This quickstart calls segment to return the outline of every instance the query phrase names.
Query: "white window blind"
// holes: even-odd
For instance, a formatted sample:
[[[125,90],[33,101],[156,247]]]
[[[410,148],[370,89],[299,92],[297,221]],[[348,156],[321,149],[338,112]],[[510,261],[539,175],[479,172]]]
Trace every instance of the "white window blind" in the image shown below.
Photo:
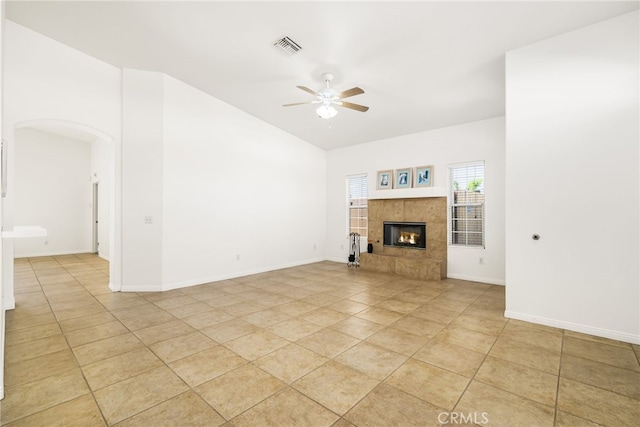
[[[484,247],[485,243],[485,223],[484,162],[480,161],[461,165],[449,165],[450,177],[450,188],[448,220],[449,244],[454,245],[480,247]]]
[[[358,233],[362,238],[366,239],[368,232],[368,185],[367,174],[347,177],[348,191],[348,199],[349,233]]]

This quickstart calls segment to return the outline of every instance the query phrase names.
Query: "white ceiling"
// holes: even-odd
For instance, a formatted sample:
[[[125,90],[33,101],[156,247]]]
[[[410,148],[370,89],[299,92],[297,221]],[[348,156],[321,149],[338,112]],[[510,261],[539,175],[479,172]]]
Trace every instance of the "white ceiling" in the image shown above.
[[[504,115],[504,55],[506,51],[638,9],[639,1],[499,2],[470,1],[356,2],[309,1],[289,2],[195,1],[60,2],[6,1],[7,18],[118,67],[163,72],[202,90],[246,112],[324,149],[330,149]],[[359,85],[366,93],[347,100],[369,106],[370,110],[364,113],[340,108],[338,116],[330,120],[318,119],[313,104],[283,108],[282,104],[312,100],[312,96],[296,88],[299,84],[317,90],[323,86],[321,75],[324,71],[335,74],[333,86],[340,91]],[[276,49],[272,44],[286,34],[304,48],[291,57]]]

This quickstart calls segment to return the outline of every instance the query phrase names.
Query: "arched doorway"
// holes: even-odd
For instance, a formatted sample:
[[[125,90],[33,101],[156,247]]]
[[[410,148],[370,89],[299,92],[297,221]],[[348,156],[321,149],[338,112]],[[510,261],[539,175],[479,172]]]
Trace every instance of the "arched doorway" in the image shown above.
[[[109,288],[113,291],[119,291],[121,287],[121,244],[121,229],[119,207],[120,188],[119,175],[117,171],[115,140],[112,136],[98,129],[79,123],[56,119],[38,119],[20,122],[15,125],[15,132],[17,137],[20,130],[33,130],[77,141],[83,141],[92,145],[92,156],[100,157],[96,161],[101,164],[100,173],[92,172],[90,180],[91,189],[95,192],[100,188],[100,192],[105,196],[102,203],[107,219],[100,224],[100,229],[96,225],[91,231],[94,236],[101,228],[102,234],[100,238],[103,247],[108,248],[100,251],[100,255],[109,260]],[[4,207],[9,211],[14,208],[10,194]],[[97,194],[95,194],[96,198],[92,204],[94,211],[95,219],[99,219],[99,212],[96,208]],[[97,245],[93,241],[92,248]]]

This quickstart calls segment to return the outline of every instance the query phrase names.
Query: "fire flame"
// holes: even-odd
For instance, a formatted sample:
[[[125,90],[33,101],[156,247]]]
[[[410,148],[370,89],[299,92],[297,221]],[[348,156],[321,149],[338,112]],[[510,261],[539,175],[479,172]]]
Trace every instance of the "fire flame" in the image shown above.
[[[400,234],[398,241],[400,243],[410,244],[415,245],[418,243],[419,237],[419,233],[406,232],[402,231]]]

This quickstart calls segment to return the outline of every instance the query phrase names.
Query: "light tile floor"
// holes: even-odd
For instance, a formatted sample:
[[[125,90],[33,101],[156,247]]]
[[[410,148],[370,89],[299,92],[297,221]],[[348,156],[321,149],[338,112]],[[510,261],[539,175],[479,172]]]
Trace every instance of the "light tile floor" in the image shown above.
[[[2,425],[19,426],[220,426],[421,426],[470,423],[501,426],[638,425],[640,418],[640,346],[503,318],[504,287],[448,279],[440,282],[425,282],[349,268],[343,264],[325,262],[160,293],[113,293],[108,290],[108,264],[92,254],[15,260],[16,309],[6,313],[5,399],[0,403]]]

